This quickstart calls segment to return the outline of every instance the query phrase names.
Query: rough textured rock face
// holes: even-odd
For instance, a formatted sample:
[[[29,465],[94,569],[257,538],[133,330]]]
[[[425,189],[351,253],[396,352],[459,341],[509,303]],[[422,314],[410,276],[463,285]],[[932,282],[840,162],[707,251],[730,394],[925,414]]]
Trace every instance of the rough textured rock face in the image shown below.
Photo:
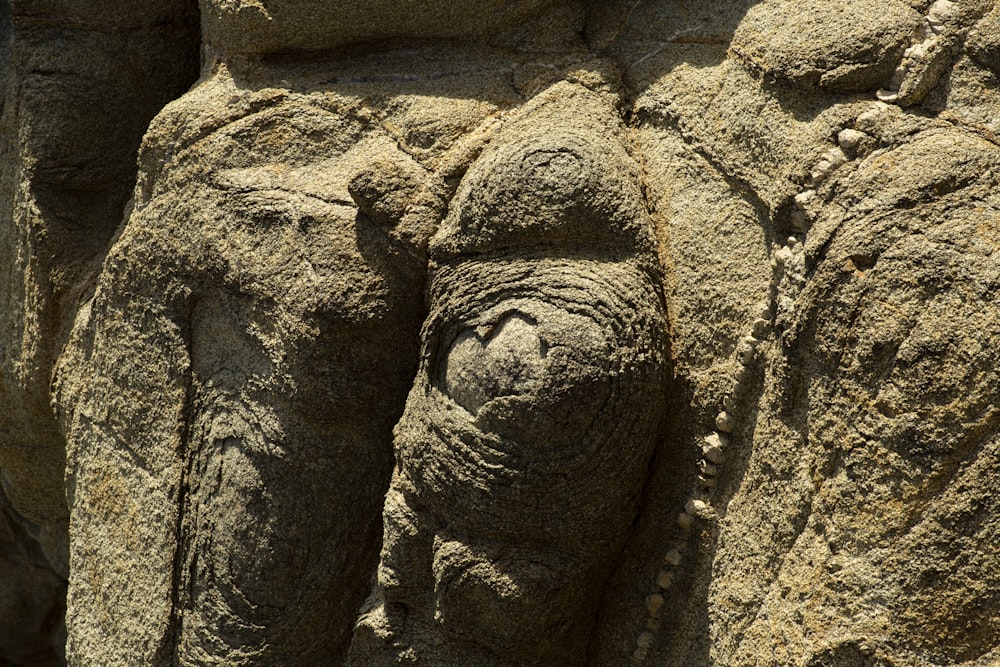
[[[205,42],[226,54],[260,55],[302,50],[318,51],[383,40],[468,39],[504,46],[524,46],[537,48],[537,42],[573,34],[565,29],[578,21],[582,9],[564,0],[490,0],[478,3],[473,12],[464,0],[380,0],[361,2],[339,0],[324,2],[321,6],[296,0],[201,0]]]
[[[14,0],[0,4],[3,104],[0,120],[0,229],[0,478],[3,511],[0,516],[0,570],[4,588],[0,596],[0,655],[18,664],[41,664],[62,652],[61,612],[68,574],[67,511],[64,480],[66,442],[52,414],[50,387],[55,362],[68,338],[74,317],[105,254],[135,182],[135,155],[149,122],[167,102],[182,92],[197,76],[198,40],[196,7],[180,2],[151,3],[138,12],[135,3]]]
[[[395,434],[397,467],[386,499],[383,544],[376,591],[356,630],[351,664],[581,664],[598,609],[589,599],[602,586],[629,529],[656,438],[660,412],[647,406],[663,403],[665,319],[653,235],[623,127],[608,102],[577,84],[556,84],[532,100],[511,119],[464,178],[449,213],[431,242],[430,312],[423,330],[422,364]]]
[[[682,2],[670,0],[462,2],[153,1],[0,0],[0,575],[0,663],[23,665],[594,665],[984,667],[1000,664],[1000,139],[1000,5],[990,0]]]

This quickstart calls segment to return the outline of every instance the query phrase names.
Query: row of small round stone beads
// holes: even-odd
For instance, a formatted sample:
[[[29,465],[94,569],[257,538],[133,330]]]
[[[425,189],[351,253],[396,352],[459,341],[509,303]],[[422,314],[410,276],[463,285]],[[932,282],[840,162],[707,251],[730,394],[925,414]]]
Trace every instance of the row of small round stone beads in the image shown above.
[[[796,301],[806,283],[805,238],[820,203],[817,194],[817,189],[834,171],[851,161],[868,137],[864,132],[846,127],[838,133],[836,146],[828,150],[813,167],[803,190],[794,197],[794,204],[790,219],[793,232],[782,247],[772,254],[772,288],[774,296],[774,316],[777,323],[789,317]],[[866,113],[870,114],[877,113],[884,104],[878,103],[879,107]],[[857,121],[866,122],[865,113]]]
[[[853,152],[866,134],[853,129],[844,129],[838,135],[838,146],[825,153],[811,171],[804,190],[795,197],[791,223],[796,234],[789,236],[785,245],[772,253],[771,301],[761,302],[756,318],[751,325],[750,332],[739,339],[736,352],[737,364],[731,391],[723,400],[722,410],[715,417],[714,430],[704,438],[697,486],[685,503],[684,510],[677,515],[676,522],[686,536],[699,520],[711,520],[717,517],[711,501],[735,426],[734,414],[738,406],[737,399],[745,395],[752,377],[752,367],[759,344],[766,338],[771,327],[772,318],[789,311],[805,283],[806,274],[804,243],[812,216],[811,210],[816,202],[816,188],[835,170],[849,161],[846,151]],[[637,639],[631,658],[633,665],[647,662],[661,626],[666,595],[673,586],[687,546],[687,540],[678,538],[666,554],[655,580],[655,590],[647,595],[645,602],[646,621]]]
[[[686,537],[699,520],[711,521],[717,517],[711,502],[716,487],[721,465],[725,462],[732,432],[735,427],[734,414],[737,407],[737,398],[745,393],[752,378],[751,365],[755,359],[757,347],[766,336],[770,326],[770,303],[763,303],[750,332],[739,340],[737,351],[737,369],[734,374],[731,392],[723,400],[722,410],[715,416],[715,428],[703,441],[696,487],[685,502],[684,509],[676,516],[676,522],[682,533],[673,543],[663,559],[662,566],[655,579],[655,589],[647,595],[645,602],[646,619],[644,628],[638,637],[631,658],[632,664],[643,664],[648,658],[660,628],[667,594],[674,584],[688,544]]]

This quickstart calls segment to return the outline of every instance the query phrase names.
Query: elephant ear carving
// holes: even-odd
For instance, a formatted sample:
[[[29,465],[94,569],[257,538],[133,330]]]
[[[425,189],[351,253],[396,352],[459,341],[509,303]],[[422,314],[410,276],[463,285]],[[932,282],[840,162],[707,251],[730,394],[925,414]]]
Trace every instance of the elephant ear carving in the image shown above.
[[[583,664],[598,609],[593,600],[600,595],[637,512],[637,502],[659,432],[666,374],[666,319],[651,226],[626,133],[613,106],[581,86],[562,82],[539,95],[510,119],[461,182],[446,219],[430,243],[429,313],[424,325],[422,363],[395,434],[396,468],[384,511],[384,540],[378,583],[355,633],[350,664],[383,664],[403,646],[422,664]]]

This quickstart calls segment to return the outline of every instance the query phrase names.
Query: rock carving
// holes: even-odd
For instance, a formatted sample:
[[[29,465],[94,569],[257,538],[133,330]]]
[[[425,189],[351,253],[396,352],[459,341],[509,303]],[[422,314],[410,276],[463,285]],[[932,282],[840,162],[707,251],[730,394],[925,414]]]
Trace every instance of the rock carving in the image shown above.
[[[1000,664],[1000,252],[1000,5],[994,0],[610,0],[558,0],[298,3],[291,0],[0,0],[0,665],[579,665],[819,667],[991,667]]]
[[[376,591],[357,628],[351,658],[352,664],[394,664],[403,659],[425,664],[580,664],[596,619],[591,601],[627,536],[660,423],[660,414],[647,406],[663,402],[665,318],[652,233],[623,127],[608,102],[578,85],[559,83],[528,103],[504,128],[462,180],[449,213],[431,242],[430,311],[423,332],[422,363],[394,437],[397,465],[386,501],[382,551]]]

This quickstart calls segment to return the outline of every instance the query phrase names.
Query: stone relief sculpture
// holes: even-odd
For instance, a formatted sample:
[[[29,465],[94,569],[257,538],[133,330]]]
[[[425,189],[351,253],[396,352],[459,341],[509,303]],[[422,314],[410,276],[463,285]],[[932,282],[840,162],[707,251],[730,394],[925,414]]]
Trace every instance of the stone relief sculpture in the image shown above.
[[[559,83],[532,99],[501,131],[463,179],[448,214],[431,241],[430,312],[423,330],[422,364],[395,433],[396,468],[385,503],[382,551],[372,609],[364,611],[354,637],[352,664],[394,664],[401,661],[429,664],[582,664],[596,614],[591,598],[602,586],[631,525],[659,426],[659,411],[647,410],[650,399],[663,402],[665,317],[653,234],[623,127],[609,102],[578,84]]]
[[[0,660],[12,664],[688,665],[984,667],[1000,663],[1000,421],[998,240],[1000,236],[1000,6],[990,0],[771,0],[731,2],[519,0],[469,8],[465,3],[230,1],[143,3],[12,0],[0,4],[3,66],[0,405]]]

